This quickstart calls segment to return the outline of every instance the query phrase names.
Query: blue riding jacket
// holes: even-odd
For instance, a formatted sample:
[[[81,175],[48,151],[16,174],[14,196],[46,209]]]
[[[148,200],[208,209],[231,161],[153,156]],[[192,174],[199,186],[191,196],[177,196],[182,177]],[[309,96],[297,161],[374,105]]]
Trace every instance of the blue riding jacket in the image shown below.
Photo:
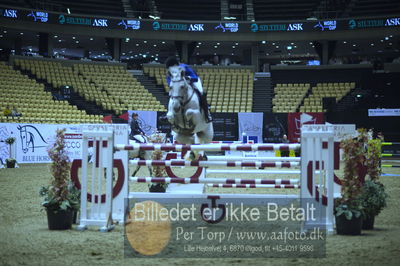
[[[189,66],[187,64],[181,63],[179,66],[183,68],[185,72],[185,75],[190,77],[190,79],[191,83],[196,82],[197,82],[199,78],[195,71]],[[171,78],[168,74],[167,77],[167,84],[170,84]]]

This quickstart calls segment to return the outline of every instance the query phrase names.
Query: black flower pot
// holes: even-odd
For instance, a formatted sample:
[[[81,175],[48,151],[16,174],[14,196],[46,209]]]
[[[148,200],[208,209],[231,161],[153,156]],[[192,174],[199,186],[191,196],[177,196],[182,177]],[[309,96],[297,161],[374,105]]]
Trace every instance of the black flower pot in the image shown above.
[[[362,229],[367,230],[373,230],[374,228],[374,224],[375,216],[367,216],[366,218],[362,220]]]
[[[165,193],[166,189],[164,185],[162,184],[158,184],[160,183],[153,185],[152,184],[149,188],[149,192],[164,193]]]
[[[7,168],[15,168],[15,166],[16,162],[14,161],[8,161],[6,162]]]
[[[69,209],[65,210],[59,210],[56,212],[52,211],[54,210],[47,210],[48,226],[49,230],[64,230],[71,229],[72,223],[73,214],[73,210]]]
[[[340,215],[342,216],[336,216],[336,228],[337,234],[342,235],[360,235],[361,233],[362,224],[362,220],[361,216],[357,218],[354,215],[351,220],[348,220],[345,215]]]

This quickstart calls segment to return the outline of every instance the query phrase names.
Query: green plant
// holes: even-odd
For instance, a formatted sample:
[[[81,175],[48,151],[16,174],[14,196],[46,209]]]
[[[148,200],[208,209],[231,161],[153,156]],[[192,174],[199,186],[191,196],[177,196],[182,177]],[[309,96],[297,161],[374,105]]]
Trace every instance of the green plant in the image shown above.
[[[341,193],[342,197],[335,200],[335,215],[339,216],[344,214],[348,220],[351,220],[354,215],[357,218],[362,215],[362,203],[360,198],[364,181],[359,175],[359,169],[365,162],[365,145],[367,138],[365,130],[359,130],[359,135],[355,138],[349,138],[342,141],[341,146],[344,152],[344,175],[342,181]]]
[[[366,217],[373,217],[379,214],[384,207],[386,207],[386,200],[388,196],[385,190],[384,186],[381,182],[373,180],[367,180],[364,184],[362,188],[361,199],[363,210]]]
[[[16,163],[17,162],[16,159],[12,158],[7,158],[6,161],[6,163]]]
[[[154,177],[165,177],[166,175],[165,167],[163,166],[153,166],[153,173]],[[149,137],[149,141],[153,143],[161,143],[165,141],[165,135],[160,133],[156,133]],[[155,160],[162,160],[163,156],[163,152],[159,150],[155,150],[152,154],[152,159]],[[163,187],[165,190],[168,186],[168,183],[162,182],[164,183],[151,183],[150,182],[149,187],[158,185],[159,186]]]
[[[8,137],[5,141],[5,143],[9,144],[10,145],[11,145],[15,142],[16,138],[14,137]]]
[[[378,139],[368,140],[368,146],[366,163],[367,167],[367,173],[371,181],[372,180],[379,180],[379,178],[381,174],[380,162],[381,158],[381,146],[382,148],[381,140]]]
[[[75,209],[75,210],[79,209],[79,191],[71,182],[69,178],[70,165],[68,155],[65,149],[66,145],[65,140],[65,129],[61,130],[57,130],[56,138],[55,142],[48,151],[48,154],[52,161],[50,168],[50,171],[53,177],[49,186],[45,186],[40,189],[40,195],[44,197],[42,204],[46,209],[56,212],[59,210]]]

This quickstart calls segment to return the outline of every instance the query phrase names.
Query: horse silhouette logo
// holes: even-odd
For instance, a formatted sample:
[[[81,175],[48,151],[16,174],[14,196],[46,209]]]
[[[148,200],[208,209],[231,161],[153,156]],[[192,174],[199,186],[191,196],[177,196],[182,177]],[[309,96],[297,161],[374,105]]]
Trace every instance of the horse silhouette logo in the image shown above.
[[[226,30],[224,26],[222,24],[221,22],[219,25],[214,28],[217,29],[221,28],[223,33],[224,32],[226,31]]]
[[[27,15],[28,16],[32,16],[35,22],[37,21],[37,17],[35,15],[33,11],[30,11],[32,12]]]
[[[26,154],[30,149],[33,153],[35,150],[35,148],[47,147],[47,143],[48,144],[36,127],[30,125],[27,125],[23,126],[17,126],[18,131],[19,129],[21,142],[22,150]]]
[[[136,20],[130,20],[126,21],[124,20],[120,20],[122,21],[117,24],[123,26],[125,30],[130,28],[134,30],[139,29],[140,29],[140,21]]]
[[[324,31],[325,27],[323,26],[321,22],[318,22],[314,27],[314,28],[318,28],[318,27],[322,30],[320,31]]]

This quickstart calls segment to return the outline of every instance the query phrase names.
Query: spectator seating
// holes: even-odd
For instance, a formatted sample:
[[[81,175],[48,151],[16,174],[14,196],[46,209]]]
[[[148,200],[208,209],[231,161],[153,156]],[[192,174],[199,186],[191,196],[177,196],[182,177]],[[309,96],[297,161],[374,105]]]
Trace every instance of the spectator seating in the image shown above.
[[[104,96],[95,101],[105,109],[110,110],[114,110],[117,114],[121,114],[125,110],[143,110],[166,111],[165,107],[147,90],[125,69],[121,66],[89,64],[75,64],[74,69],[77,73],[81,74],[88,80],[96,85],[102,91]]]
[[[251,112],[252,108],[253,86],[254,73],[250,69],[210,67],[204,67],[198,66],[194,68],[202,80],[203,86],[207,94],[208,101],[211,106],[211,112]],[[157,84],[163,86],[167,93],[169,90],[166,80],[166,69],[162,66],[144,66],[144,73],[155,79]]]
[[[332,97],[336,98],[336,102],[338,102],[348,93],[355,88],[355,82],[348,82],[344,83],[319,83],[314,87],[312,87],[309,96],[304,99],[304,104],[300,108],[300,112],[324,112],[327,110],[323,110],[323,104],[322,99],[325,97]]]
[[[300,105],[310,88],[310,83],[295,83],[293,84],[276,84],[276,87],[274,89],[275,95],[272,101],[273,103],[273,112],[277,113],[281,113],[296,112],[296,111]]]
[[[44,85],[39,83],[25,75],[2,62],[0,62],[0,98],[2,99],[0,107],[3,111],[7,105],[11,108],[15,107],[23,115],[19,118],[5,117],[1,114],[1,122],[39,123],[102,123],[102,117],[100,116],[88,115],[84,110],[79,110],[74,106],[69,105],[67,101],[61,101],[53,100],[51,92],[44,91]]]

